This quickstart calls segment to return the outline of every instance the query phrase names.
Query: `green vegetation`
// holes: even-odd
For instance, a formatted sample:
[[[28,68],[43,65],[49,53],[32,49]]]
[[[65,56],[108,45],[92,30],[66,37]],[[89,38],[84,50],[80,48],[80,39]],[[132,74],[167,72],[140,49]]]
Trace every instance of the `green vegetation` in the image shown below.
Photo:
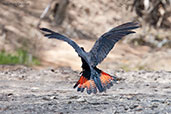
[[[125,65],[121,65],[120,68],[127,72],[132,71],[146,70],[150,70],[148,71],[153,70],[149,68],[145,65],[140,65],[138,64],[134,67],[130,67],[129,65],[123,64]]]
[[[8,54],[7,52],[3,51],[0,52],[0,64],[17,64],[32,65],[39,65],[40,63],[38,59],[35,58],[37,57],[33,57],[31,53],[30,55],[26,50],[18,49],[16,53],[17,54]]]
[[[121,65],[121,69],[122,69],[127,72],[132,70],[131,69],[128,65]]]

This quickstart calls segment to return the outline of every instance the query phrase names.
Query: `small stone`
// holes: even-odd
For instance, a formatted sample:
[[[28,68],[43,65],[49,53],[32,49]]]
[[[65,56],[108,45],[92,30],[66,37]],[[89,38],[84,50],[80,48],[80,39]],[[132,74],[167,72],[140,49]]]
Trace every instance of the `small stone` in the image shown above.
[[[136,111],[142,111],[143,109],[144,108],[140,105],[139,104],[137,108],[136,106]]]
[[[55,70],[53,69],[50,70],[53,72],[55,72]]]
[[[133,109],[134,109],[138,107],[138,105],[136,104],[134,105],[133,105],[128,108]]]
[[[50,99],[59,99],[55,96],[51,96]]]
[[[48,101],[51,99],[47,97],[43,97],[42,99]]]
[[[12,93],[8,93],[7,96],[12,96],[14,94]]]
[[[73,102],[69,101],[68,100],[68,104],[71,104]]]

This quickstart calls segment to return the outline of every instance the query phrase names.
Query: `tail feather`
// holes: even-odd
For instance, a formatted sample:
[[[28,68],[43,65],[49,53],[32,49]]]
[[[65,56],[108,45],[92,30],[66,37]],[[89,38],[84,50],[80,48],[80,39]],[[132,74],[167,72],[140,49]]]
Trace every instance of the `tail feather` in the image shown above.
[[[79,91],[83,92],[86,87],[87,89],[87,93],[90,94],[93,92],[93,93],[97,93],[96,85],[95,84],[93,80],[89,80],[83,76],[81,76],[77,83],[74,85],[74,87],[75,89],[78,85],[77,91]]]
[[[100,78],[103,88],[107,89],[105,88],[109,89],[112,85],[113,86],[112,80],[113,81],[117,81],[116,78],[117,77],[111,76],[108,74],[102,71],[101,74]]]
[[[87,89],[87,93],[89,94],[93,93],[96,94],[97,92],[97,88],[99,92],[104,92],[112,86],[113,86],[113,83],[111,82],[116,81],[116,77],[112,76],[111,76],[108,74],[102,71],[101,70],[100,77],[94,76],[93,79],[87,79],[86,77],[82,76],[80,78],[76,84],[74,86],[75,89],[78,85],[77,91],[83,92],[85,89],[85,88]]]
[[[98,77],[94,77],[94,79],[93,79],[99,91],[99,92],[103,92],[103,89],[100,78]]]
[[[76,84],[75,84],[73,88],[76,88],[79,84],[79,88],[81,88],[81,87],[84,83],[88,81],[88,79],[87,79],[83,76],[82,75]]]
[[[91,89],[94,94],[98,93],[97,92],[97,90],[95,82],[92,80],[90,81],[92,81],[91,85]]]

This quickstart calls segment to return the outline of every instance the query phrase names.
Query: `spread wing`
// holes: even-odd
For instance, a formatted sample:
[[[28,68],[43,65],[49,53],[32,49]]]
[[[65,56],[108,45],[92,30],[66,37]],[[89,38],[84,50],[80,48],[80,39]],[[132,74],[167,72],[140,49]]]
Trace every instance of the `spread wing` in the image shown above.
[[[74,41],[70,39],[65,36],[55,32],[46,28],[42,28],[39,30],[45,31],[43,32],[47,32],[48,33],[44,35],[45,37],[52,38],[64,41],[71,45],[73,47],[80,57],[81,57],[89,64],[87,57],[87,55]]]
[[[89,53],[91,60],[91,65],[94,66],[95,66],[102,62],[106,56],[107,56],[110,51],[114,46],[116,42],[117,42],[123,37],[129,34],[134,33],[136,32],[130,30],[135,29],[139,27],[138,23],[133,22],[129,22],[127,23],[126,23],[116,27],[105,33],[96,41],[93,47],[90,51]]]

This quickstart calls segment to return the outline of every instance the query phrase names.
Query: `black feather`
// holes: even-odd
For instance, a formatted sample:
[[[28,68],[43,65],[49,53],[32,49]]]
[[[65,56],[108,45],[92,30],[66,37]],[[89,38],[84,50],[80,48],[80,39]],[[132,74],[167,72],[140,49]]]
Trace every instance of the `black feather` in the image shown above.
[[[100,63],[101,63],[111,50],[114,46],[116,42],[123,38],[125,36],[129,34],[135,33],[134,31],[130,31],[139,27],[138,23],[133,22],[129,22],[127,23],[126,23],[116,27],[105,33],[96,41],[93,47],[90,51],[89,53],[91,60],[91,65],[95,67],[96,66]]]
[[[90,64],[88,60],[88,56],[86,52],[81,49],[82,48],[78,46],[74,41],[70,39],[65,36],[53,31],[46,28],[42,28],[39,30],[45,31],[43,32],[48,32],[44,35],[47,36],[45,37],[52,38],[64,41],[71,45],[75,50],[78,54],[79,56],[80,57],[84,59],[89,66],[90,66]]]
[[[99,92],[103,92],[103,88],[100,80],[98,76],[97,78],[95,75],[94,79],[93,79],[99,91]]]

